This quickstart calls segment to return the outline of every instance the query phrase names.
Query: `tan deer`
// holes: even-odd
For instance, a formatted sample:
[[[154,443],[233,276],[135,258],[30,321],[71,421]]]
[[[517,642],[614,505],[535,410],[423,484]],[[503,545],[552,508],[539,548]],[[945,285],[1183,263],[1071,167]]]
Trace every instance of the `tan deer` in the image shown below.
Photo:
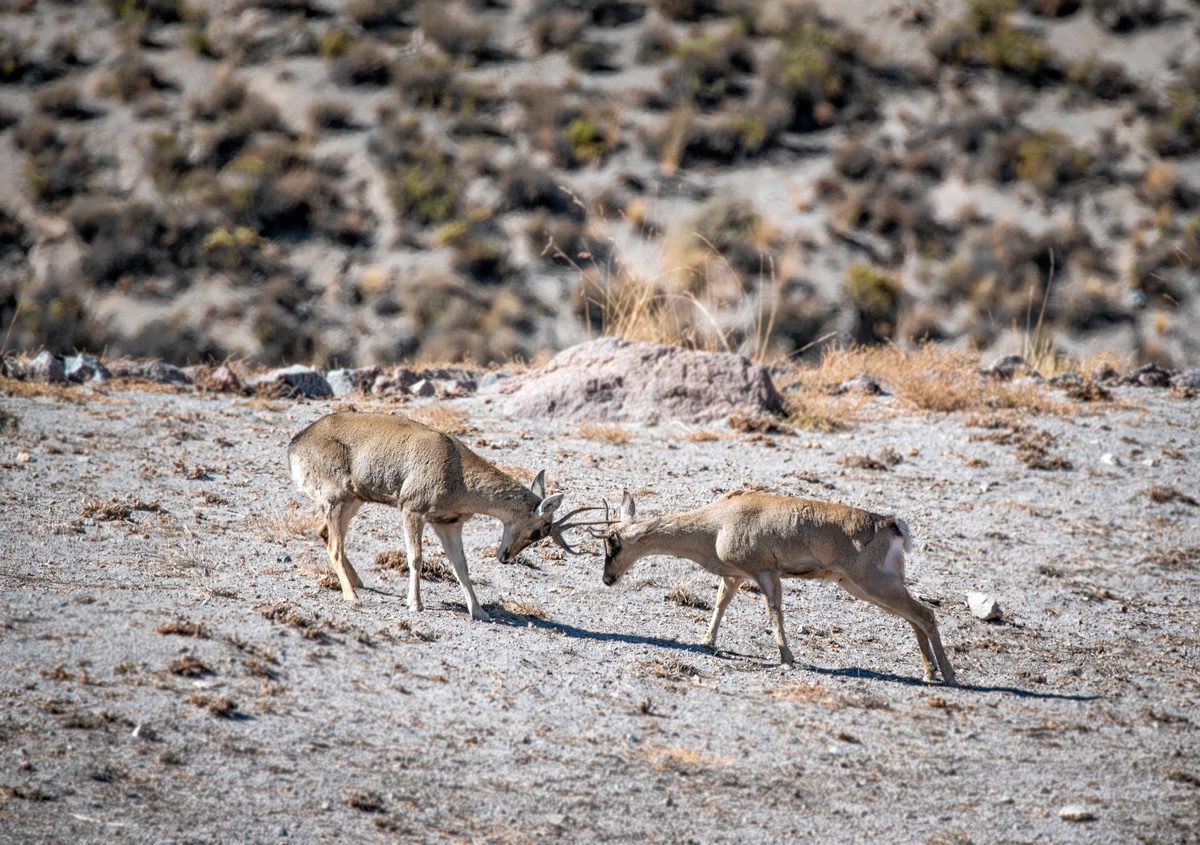
[[[423,528],[427,522],[441,542],[475,620],[491,621],[476,597],[468,573],[462,539],[462,525],[475,514],[498,518],[504,526],[497,557],[501,563],[509,563],[528,545],[549,536],[572,553],[561,535],[570,517],[586,508],[579,508],[557,523],[551,520],[564,494],[545,495],[544,471],[538,474],[529,489],[472,451],[458,439],[404,417],[372,413],[334,413],[317,420],[293,438],[287,449],[295,485],[321,507],[325,522],[322,535],[345,600],[353,602],[362,583],[346,554],[345,537],[350,521],[365,502],[381,503],[401,509],[409,570],[408,607],[414,611],[421,611],[420,582]]]
[[[626,492],[618,521],[601,534],[605,542],[604,584],[612,585],[638,560],[654,553],[687,558],[722,578],[704,645],[715,648],[718,629],[725,609],[743,581],[752,578],[764,596],[783,665],[795,662],[785,638],[781,604],[781,578],[825,579],[837,583],[853,595],[908,620],[916,635],[923,660],[925,681],[934,680],[935,660],[946,685],[957,686],[954,671],[945,653],[933,612],[911,596],[904,583],[904,556],[911,544],[908,526],[900,519],[838,504],[757,492],[733,492],[697,509],[637,522],[634,499]]]

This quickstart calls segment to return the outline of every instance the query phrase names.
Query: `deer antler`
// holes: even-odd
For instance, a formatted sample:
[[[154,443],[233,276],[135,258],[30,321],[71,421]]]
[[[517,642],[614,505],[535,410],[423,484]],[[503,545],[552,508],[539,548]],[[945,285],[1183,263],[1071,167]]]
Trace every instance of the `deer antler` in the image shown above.
[[[604,507],[606,516],[604,520],[569,522],[570,518],[580,513],[589,511],[600,510],[599,506],[590,506],[577,508],[551,524],[550,531],[551,538],[561,547],[570,554],[581,554],[566,542],[563,536],[564,531],[572,528],[596,525],[608,525],[612,523],[606,501]]]

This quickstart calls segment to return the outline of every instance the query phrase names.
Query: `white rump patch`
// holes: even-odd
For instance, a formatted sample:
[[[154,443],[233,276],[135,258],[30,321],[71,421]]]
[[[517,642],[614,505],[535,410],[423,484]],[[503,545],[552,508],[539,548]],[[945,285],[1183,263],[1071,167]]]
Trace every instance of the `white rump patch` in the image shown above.
[[[881,568],[884,573],[895,575],[903,575],[904,568],[905,538],[898,536],[891,541],[888,551]]]

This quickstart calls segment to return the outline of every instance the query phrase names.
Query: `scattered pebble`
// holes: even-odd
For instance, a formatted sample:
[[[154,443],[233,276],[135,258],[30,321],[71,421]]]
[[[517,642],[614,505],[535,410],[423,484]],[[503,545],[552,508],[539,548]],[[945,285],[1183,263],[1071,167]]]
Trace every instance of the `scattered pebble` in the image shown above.
[[[970,592],[965,595],[968,606],[973,616],[984,621],[999,621],[1002,617],[1002,611],[996,598],[992,595],[980,592]]]
[[[1085,822],[1097,820],[1097,816],[1092,812],[1086,808],[1080,805],[1068,805],[1063,807],[1059,811],[1059,816],[1061,820],[1072,822]]]

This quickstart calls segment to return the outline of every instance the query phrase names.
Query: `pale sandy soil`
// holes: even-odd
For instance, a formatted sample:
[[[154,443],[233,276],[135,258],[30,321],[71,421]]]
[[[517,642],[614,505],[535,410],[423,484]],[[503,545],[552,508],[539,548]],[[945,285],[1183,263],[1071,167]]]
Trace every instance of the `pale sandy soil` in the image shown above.
[[[759,597],[740,595],[727,613],[719,655],[699,647],[708,613],[664,598],[679,584],[711,601],[714,579],[683,560],[643,561],[617,589],[602,586],[598,554],[569,560],[547,545],[504,567],[493,558],[499,526],[482,518],[468,525],[466,549],[479,594],[498,621],[471,623],[455,583],[426,582],[424,614],[405,609],[403,574],[370,565],[376,553],[401,548],[397,514],[368,506],[353,525],[349,549],[368,587],[356,608],[319,584],[325,555],[311,533],[310,506],[292,491],[283,453],[290,436],[335,405],[115,391],[103,396],[78,388],[79,403],[46,397],[2,400],[20,428],[0,444],[0,842],[652,841],[657,842],[1196,842],[1200,836],[1200,744],[1197,739],[1200,530],[1196,508],[1181,501],[1157,503],[1145,492],[1155,485],[1200,498],[1194,479],[1200,452],[1196,404],[1150,390],[1119,390],[1123,407],[1071,419],[1035,418],[1073,470],[1033,471],[962,416],[911,416],[882,405],[850,433],[755,439],[714,426],[715,440],[687,440],[682,425],[627,429],[627,444],[582,438],[578,424],[505,419],[486,397],[443,403],[467,414],[466,442],[505,466],[545,469],[573,506],[637,489],[644,514],[692,507],[744,482],[903,514],[917,537],[908,572],[914,593],[933,603],[963,689],[924,684],[909,626],[822,584],[787,583],[784,609],[797,667],[781,671]],[[996,593],[1008,617],[1001,625],[972,619],[962,594],[977,589]],[[846,454],[875,455],[890,446],[904,458],[888,472],[841,465]],[[113,521],[84,506],[114,500],[151,507]],[[1065,805],[1079,805],[1094,821],[1062,821]],[[180,675],[188,656],[211,671],[198,677]],[[168,633],[177,622],[199,625],[199,637]],[[225,696],[237,705],[230,719],[212,715]]]

